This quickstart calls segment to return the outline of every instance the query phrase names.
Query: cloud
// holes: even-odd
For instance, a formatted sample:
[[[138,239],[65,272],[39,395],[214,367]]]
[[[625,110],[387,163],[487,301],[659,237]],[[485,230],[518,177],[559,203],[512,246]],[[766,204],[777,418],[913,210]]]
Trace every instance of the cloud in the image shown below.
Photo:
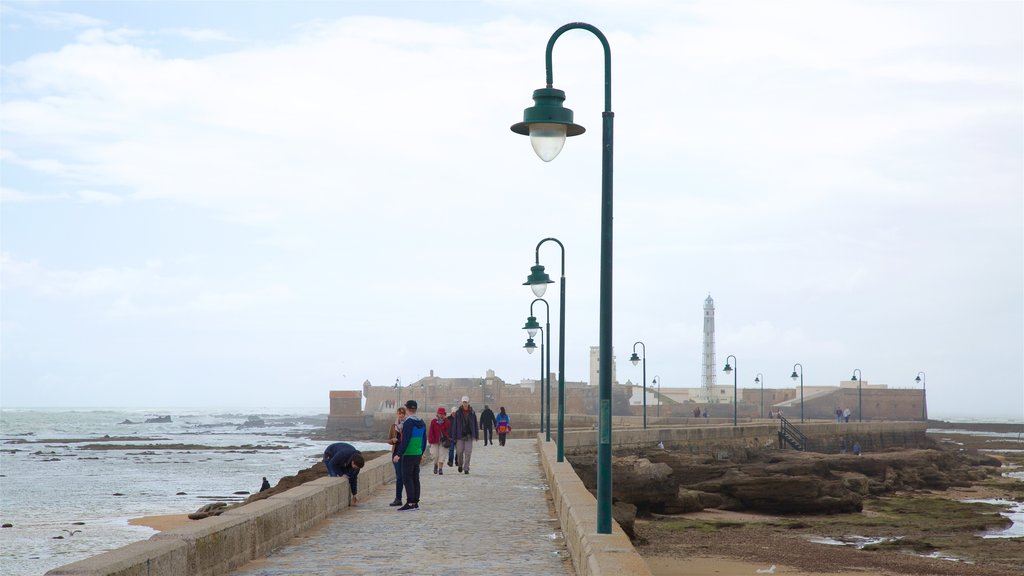
[[[106,24],[104,20],[78,13],[72,12],[45,10],[21,10],[10,3],[6,3],[2,8],[2,12],[26,19],[41,28],[61,31],[102,26]]]
[[[205,28],[174,28],[172,29],[163,29],[161,33],[174,36],[179,36],[195,42],[236,42],[239,40],[224,31],[220,30]]]

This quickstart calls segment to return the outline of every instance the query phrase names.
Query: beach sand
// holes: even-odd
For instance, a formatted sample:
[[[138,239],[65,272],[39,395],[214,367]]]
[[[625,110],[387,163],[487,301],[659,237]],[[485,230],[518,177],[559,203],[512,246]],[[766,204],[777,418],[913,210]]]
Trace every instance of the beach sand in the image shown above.
[[[187,514],[175,514],[171,515],[150,516],[138,518],[129,519],[128,523],[131,525],[138,525],[145,526],[160,531],[165,531],[173,529],[183,525],[190,521]]]

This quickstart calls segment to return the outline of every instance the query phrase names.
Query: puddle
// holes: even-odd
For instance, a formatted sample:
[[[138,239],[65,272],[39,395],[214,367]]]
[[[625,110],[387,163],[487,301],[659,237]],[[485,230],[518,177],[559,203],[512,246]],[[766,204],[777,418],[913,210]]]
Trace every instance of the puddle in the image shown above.
[[[945,554],[941,552],[937,551],[932,552],[927,554],[919,554],[920,557],[936,559],[958,562],[964,562],[961,558]],[[973,563],[971,562],[965,562],[966,563]]]
[[[836,546],[848,546],[863,549],[865,546],[899,540],[903,537],[866,537],[855,535],[851,535],[837,539],[825,537],[813,537],[809,538],[809,542],[820,544]]]
[[[982,503],[996,505],[1005,508],[1000,514],[1010,519],[1013,523],[1008,527],[1002,530],[980,534],[980,537],[988,539],[991,538],[1013,538],[1024,537],[1024,502],[1018,502],[1002,499],[971,499],[961,501],[968,503]]]

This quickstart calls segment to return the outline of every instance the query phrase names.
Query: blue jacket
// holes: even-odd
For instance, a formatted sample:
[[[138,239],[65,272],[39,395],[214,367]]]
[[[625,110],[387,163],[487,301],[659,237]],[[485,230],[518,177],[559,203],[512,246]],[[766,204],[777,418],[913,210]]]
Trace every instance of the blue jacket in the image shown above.
[[[357,479],[360,469],[351,467],[351,460],[354,455],[360,452],[350,444],[342,442],[330,444],[324,451],[323,461],[328,471],[328,475],[333,477],[345,475],[349,480],[352,495],[357,495]]]
[[[412,414],[407,417],[403,423],[401,435],[401,443],[396,450],[396,454],[402,456],[421,456],[424,452],[427,445],[426,432],[426,426],[422,419],[416,414]]]

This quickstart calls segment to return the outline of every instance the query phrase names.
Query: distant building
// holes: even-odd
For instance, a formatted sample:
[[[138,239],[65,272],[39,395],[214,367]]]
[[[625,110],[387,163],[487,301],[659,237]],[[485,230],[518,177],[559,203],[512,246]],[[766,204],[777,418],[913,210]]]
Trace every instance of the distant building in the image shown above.
[[[710,403],[717,403],[726,399],[716,393],[716,368],[715,345],[715,322],[714,318],[715,310],[713,300],[709,294],[704,303],[703,341],[702,354],[702,377],[703,401]],[[729,400],[731,402],[731,391]]]
[[[599,346],[590,346],[590,367],[589,386],[599,386]],[[612,359],[611,363],[612,369],[611,380],[613,384],[618,384],[617,377],[616,359],[614,353],[614,348],[612,348]]]

